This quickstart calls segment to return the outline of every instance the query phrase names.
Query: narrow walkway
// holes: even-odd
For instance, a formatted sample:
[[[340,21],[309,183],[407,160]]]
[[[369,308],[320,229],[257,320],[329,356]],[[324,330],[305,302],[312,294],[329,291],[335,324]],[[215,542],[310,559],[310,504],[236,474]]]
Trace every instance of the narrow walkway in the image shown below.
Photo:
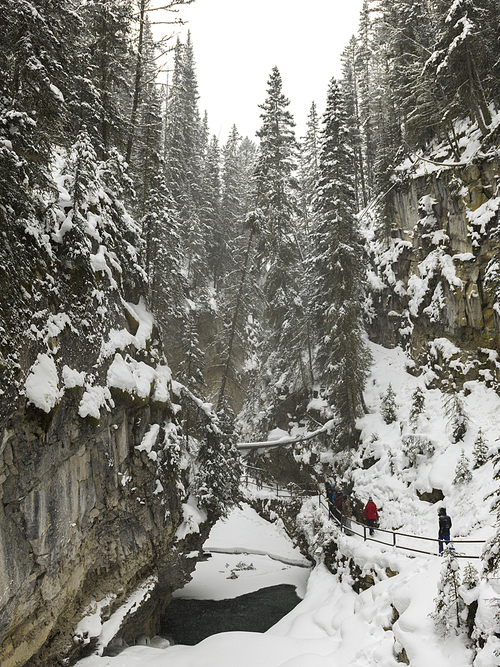
[[[414,535],[391,530],[376,528],[372,537],[369,527],[353,518],[352,517],[350,529],[344,531],[347,536],[355,536],[377,544],[416,554],[438,556],[438,538]],[[266,483],[258,479],[258,474],[266,471],[250,466],[246,466],[246,471],[243,481],[248,488],[250,484],[258,490],[267,490],[277,497],[286,498],[292,498],[308,496],[317,496],[319,505],[330,520],[343,530],[342,523],[333,512],[331,505],[318,486],[290,483],[284,486],[277,483]],[[451,539],[451,543],[457,558],[480,559],[484,540]]]

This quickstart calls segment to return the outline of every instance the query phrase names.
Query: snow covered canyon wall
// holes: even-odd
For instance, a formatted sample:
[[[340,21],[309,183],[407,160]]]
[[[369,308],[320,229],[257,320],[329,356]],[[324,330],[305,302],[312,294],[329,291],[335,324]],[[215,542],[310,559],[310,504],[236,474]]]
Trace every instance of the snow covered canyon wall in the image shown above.
[[[369,327],[370,336],[377,342],[390,347],[400,344],[409,350],[417,368],[426,367],[430,382],[455,381],[460,382],[481,377],[488,382],[500,380],[499,350],[500,310],[496,294],[500,244],[499,239],[499,193],[500,166],[497,159],[482,159],[463,166],[440,167],[430,162],[417,164],[411,175],[403,175],[390,194],[392,237],[389,242],[373,241],[368,244],[373,268],[369,272],[369,307],[372,317]]]
[[[187,451],[180,423],[181,388],[172,382],[159,331],[142,295],[148,290],[139,259],[140,231],[119,202],[103,191],[97,191],[78,217],[62,184],[57,202],[39,208],[39,216],[28,219],[4,219],[0,257],[0,664],[5,667],[58,665],[66,657],[99,647],[101,632],[107,621],[126,638],[157,632],[158,611],[169,601],[170,593],[187,581],[196,563],[195,556],[209,530],[206,517],[189,497],[189,484],[195,453]],[[93,619],[91,626],[78,625],[84,616]]]

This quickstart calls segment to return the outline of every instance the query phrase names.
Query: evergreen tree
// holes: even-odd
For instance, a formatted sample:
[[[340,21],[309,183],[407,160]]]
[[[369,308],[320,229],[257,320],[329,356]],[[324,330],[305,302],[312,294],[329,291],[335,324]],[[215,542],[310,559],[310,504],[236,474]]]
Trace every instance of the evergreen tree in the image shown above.
[[[97,156],[90,140],[88,133],[84,130],[79,135],[67,158],[65,172],[68,176],[67,188],[71,197],[73,208],[72,212],[67,218],[66,230],[63,236],[63,246],[66,250],[73,267],[80,267],[90,280],[90,264],[89,260],[91,249],[90,239],[87,235],[88,227],[87,216],[90,210],[98,201],[97,192],[101,185],[97,177],[98,163]]]
[[[496,530],[494,535],[484,544],[482,555],[484,575],[489,576],[497,576],[500,568],[500,488],[497,488],[493,495],[494,499],[492,503],[490,511],[496,515]],[[497,451],[493,461],[493,479],[498,482],[500,479],[500,451]]]
[[[210,518],[215,518],[227,516],[229,510],[241,501],[240,482],[242,471],[241,459],[236,446],[236,438],[234,432],[234,416],[225,403],[218,412],[219,423],[206,424],[205,436],[200,445],[196,462],[197,470],[195,482],[196,494],[200,501],[201,506],[207,509]]]
[[[478,37],[484,17],[484,11],[479,4],[471,0],[456,0],[450,4],[449,0],[441,0],[435,4],[438,23],[437,43],[434,52],[425,65],[433,74],[437,84],[441,86],[451,104],[450,111],[454,117],[463,116],[471,113],[477,122],[482,134],[486,135],[488,127],[491,123],[491,116],[477,63],[480,58],[480,52],[483,41]]]
[[[360,111],[360,97],[356,61],[358,49],[357,39],[353,36],[342,55],[342,88],[345,101],[349,139],[354,155],[354,181],[356,197],[356,204],[358,209],[366,207],[368,201],[362,147],[363,148]]]
[[[390,424],[398,420],[397,410],[397,406],[395,398],[395,394],[393,389],[391,383],[389,383],[388,387],[382,398],[381,405],[381,414],[386,424]]]
[[[319,162],[320,142],[319,119],[315,102],[312,102],[307,120],[306,133],[301,142],[299,172],[302,219],[304,223],[306,235],[311,227],[311,217],[313,213],[313,202],[315,197],[316,187],[319,176]]]
[[[215,288],[217,289],[224,266],[220,252],[224,242],[221,232],[221,189],[220,152],[217,137],[213,136],[208,146],[204,166],[202,186],[202,200],[201,209],[202,225],[207,231],[208,235],[206,239],[207,249],[207,268]]]
[[[481,427],[478,429],[478,434],[474,444],[473,455],[473,469],[477,469],[486,463],[488,459],[488,453],[489,449],[487,443],[484,438]]]
[[[409,420],[413,433],[417,430],[419,416],[424,412],[425,398],[423,393],[419,386],[417,387],[412,395],[412,404],[410,410],[409,416]]]
[[[210,235],[204,223],[202,193],[204,150],[206,139],[198,108],[198,94],[194,55],[190,33],[184,46],[178,40],[175,50],[173,79],[167,101],[165,139],[165,166],[164,170],[167,187],[177,209],[182,228],[185,250],[184,269],[192,296],[205,287],[207,272],[206,238]]]
[[[173,329],[178,327],[179,320],[183,317],[185,304],[184,293],[184,283],[181,270],[181,250],[179,225],[174,207],[166,192],[165,184],[161,178],[156,177],[152,183],[145,206],[145,214],[142,219],[142,233],[145,240],[145,266],[149,287],[149,296],[153,311],[163,325],[165,331],[169,331],[171,336]]]
[[[293,129],[294,121],[288,109],[289,101],[282,93],[282,83],[279,71],[275,66],[268,81],[268,96],[261,107],[262,128],[257,132],[260,142],[254,177],[254,210],[251,216],[257,223],[260,234],[258,249],[258,261],[263,272],[262,286],[266,304],[265,317],[268,325],[266,356],[272,350],[276,352],[276,359],[296,371],[300,364],[301,350],[292,350],[289,345],[295,323],[303,308],[300,298],[299,277],[298,270],[300,257],[296,233],[297,191],[293,173],[296,167],[297,146]]]
[[[162,166],[162,101],[155,80],[156,73],[155,52],[155,47],[149,22],[146,17],[143,28],[142,49],[140,60],[140,78],[138,95],[136,111],[132,113],[130,124],[130,133],[127,145],[127,154],[130,149],[130,156],[126,158],[130,166],[130,172],[135,184],[137,196],[137,213],[139,218],[143,217],[147,212],[145,207],[150,191],[154,186]]]
[[[432,51],[435,40],[434,24],[429,8],[429,4],[424,0],[398,0],[394,2],[386,0],[382,3],[384,36],[391,65],[386,84],[390,87],[397,107],[400,111],[404,140],[422,147],[432,136],[433,126],[438,120],[437,115],[438,111],[436,92],[423,73],[424,65]]]
[[[339,441],[343,444],[355,444],[355,422],[363,404],[363,392],[371,358],[364,339],[362,311],[364,276],[362,243],[355,214],[355,199],[353,183],[353,155],[348,140],[344,104],[339,86],[333,78],[329,87],[326,110],[324,115],[320,156],[320,174],[315,207],[318,219],[314,237],[316,251],[315,264],[316,283],[314,299],[319,335],[316,358],[319,373],[340,419]]]
[[[455,442],[462,441],[466,433],[469,420],[461,399],[458,394],[452,391],[453,392],[444,397],[444,402],[445,412],[452,435],[452,441]]]
[[[355,69],[357,76],[359,95],[359,116],[363,142],[363,161],[367,196],[369,200],[374,193],[375,177],[374,171],[376,148],[375,125],[372,94],[373,90],[372,62],[373,50],[373,25],[370,15],[370,9],[368,0],[363,0],[363,4],[360,19],[357,43],[357,51],[355,59]]]
[[[180,360],[177,376],[178,381],[185,385],[195,396],[199,396],[206,385],[203,372],[204,364],[204,352],[200,349],[199,336],[199,314],[196,310],[194,304],[190,304],[189,312],[185,315],[180,354]]]
[[[248,184],[254,167],[255,145],[247,139],[241,142],[237,129],[233,126],[223,152],[221,223],[218,252],[221,278],[221,283],[218,295],[219,314],[221,321],[221,331],[214,341],[220,363],[221,377],[217,405],[222,410],[226,390],[229,385],[233,388],[241,386],[238,363],[243,353],[250,355],[247,332],[248,316],[251,309],[251,295],[254,291],[251,269],[253,251],[252,242],[255,230],[253,224],[248,230],[245,222],[252,194]]]
[[[2,38],[0,42],[0,166],[0,220],[5,221],[11,217],[29,217],[33,212],[39,195],[52,189],[49,165],[52,158],[52,148],[55,143],[68,147],[72,144],[69,128],[70,116],[67,102],[73,94],[73,74],[78,55],[77,38],[82,23],[68,0],[55,0],[49,3],[39,0],[29,3],[17,0],[0,4],[0,20],[2,27]]]
[[[453,482],[454,485],[461,485],[469,483],[472,479],[472,474],[470,470],[470,463],[469,459],[465,455],[465,451],[462,449],[460,457],[457,463],[455,470],[455,476]]]
[[[124,153],[127,122],[126,117],[128,96],[130,88],[130,34],[133,10],[131,0],[90,0],[81,5],[82,18],[86,25],[85,52],[82,56],[82,63],[86,69],[82,72],[82,78],[87,77],[93,84],[81,89],[81,103],[85,104],[81,121],[96,134],[91,137],[96,143],[96,149],[100,158],[105,158],[114,146]],[[91,98],[86,97],[90,92]]]
[[[476,587],[479,583],[479,576],[478,572],[474,566],[469,562],[465,566],[463,576],[462,583],[466,588],[467,590],[471,590]]]
[[[444,563],[441,569],[441,576],[438,586],[438,596],[435,600],[436,604],[435,611],[430,615],[434,620],[437,628],[442,637],[446,637],[452,629],[458,634],[460,624],[461,614],[465,607],[465,604],[459,594],[460,579],[459,566],[458,561],[453,550],[448,547],[443,554]]]

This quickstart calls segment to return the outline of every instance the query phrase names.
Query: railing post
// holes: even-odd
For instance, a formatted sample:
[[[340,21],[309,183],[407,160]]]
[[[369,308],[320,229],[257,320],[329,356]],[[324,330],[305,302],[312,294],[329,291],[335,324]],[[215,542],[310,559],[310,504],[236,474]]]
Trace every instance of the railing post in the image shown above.
[[[366,527],[364,524],[363,529],[364,537],[364,541],[366,541],[367,537],[366,531]]]
[[[395,532],[393,532],[393,545],[395,548],[396,544],[396,537],[397,533]]]

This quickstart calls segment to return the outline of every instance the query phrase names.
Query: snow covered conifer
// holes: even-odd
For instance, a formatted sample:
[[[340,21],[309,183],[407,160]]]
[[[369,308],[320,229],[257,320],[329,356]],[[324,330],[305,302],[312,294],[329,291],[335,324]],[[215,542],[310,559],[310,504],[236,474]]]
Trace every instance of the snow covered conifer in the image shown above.
[[[204,374],[203,370],[204,366],[204,354],[199,346],[199,337],[198,333],[199,321],[199,314],[195,308],[191,307],[189,311],[185,316],[184,329],[181,341],[181,360],[177,375],[177,379],[196,395],[200,394],[205,384]]]
[[[390,382],[386,391],[382,398],[381,405],[381,414],[386,424],[390,424],[397,421],[398,417],[397,410],[397,406],[395,398],[395,393]]]
[[[417,387],[414,392],[412,396],[412,404],[410,410],[409,416],[409,420],[413,433],[417,430],[419,416],[424,412],[425,398],[423,393],[419,386]]]
[[[467,431],[468,422],[469,420],[462,401],[457,393],[453,392],[446,396],[445,394],[444,403],[445,412],[448,422],[448,427],[451,429],[453,442],[462,441]]]
[[[466,456],[464,451],[462,448],[461,454],[456,467],[455,472],[455,477],[453,481],[453,485],[459,485],[466,484],[472,480],[472,474],[470,470],[470,464],[469,460]]]
[[[222,407],[218,412],[219,423],[208,423],[205,430],[205,436],[201,442],[196,461],[197,469],[195,482],[196,492],[201,504],[213,516],[217,517],[226,516],[230,508],[238,504],[241,500],[240,483],[242,471],[240,455],[235,445],[236,441],[234,430],[234,416],[224,400]]]
[[[487,444],[484,438],[481,427],[479,428],[477,437],[474,444],[473,455],[473,469],[477,469],[486,463],[488,458],[488,453],[489,449]]]
[[[261,106],[262,128],[256,133],[260,140],[253,179],[254,193],[252,208],[246,220],[259,233],[255,264],[261,271],[262,292],[265,298],[263,325],[263,340],[261,348],[263,363],[267,365],[272,376],[277,379],[284,374],[281,383],[289,388],[300,384],[304,352],[301,336],[297,337],[298,322],[303,322],[305,303],[302,297],[302,288],[305,284],[300,244],[298,240],[297,216],[298,210],[297,183],[295,177],[297,144],[295,139],[293,118],[288,109],[290,102],[283,94],[281,76],[276,66],[272,71],[268,81],[267,98]]]
[[[313,201],[315,196],[316,184],[319,177],[319,155],[320,147],[319,120],[315,102],[312,102],[307,120],[306,133],[301,142],[299,177],[301,188],[301,209],[305,227],[309,228],[312,211]]]
[[[441,569],[441,576],[438,585],[438,595],[435,601],[436,605],[435,610],[430,616],[435,622],[438,631],[444,638],[453,630],[458,634],[460,626],[460,619],[461,613],[465,607],[464,603],[459,594],[460,579],[459,566],[458,561],[453,550],[448,547],[443,554],[444,563]]]
[[[454,2],[440,2],[436,3],[438,25],[437,46],[425,65],[434,75],[437,86],[441,86],[449,101],[448,103],[455,115],[461,114],[465,116],[469,114],[475,118],[482,134],[486,135],[492,119],[477,63],[481,61],[481,49],[485,48],[481,39],[482,25],[486,14],[480,2],[472,0],[454,0]]]
[[[70,225],[68,230],[64,235],[64,245],[72,262],[73,266],[79,266],[82,270],[87,263],[90,252],[90,242],[86,236],[87,216],[91,203],[97,199],[98,180],[96,175],[98,160],[87,131],[82,130],[66,160],[65,172],[68,176],[67,188],[72,199],[73,209],[68,218]]]
[[[474,566],[469,562],[465,566],[464,570],[462,584],[469,590],[476,587],[479,582],[479,576],[478,572]]]
[[[319,177],[315,207],[317,219],[313,237],[315,248],[314,266],[315,276],[313,304],[315,308],[318,334],[317,365],[322,381],[340,419],[339,444],[351,446],[356,442],[356,419],[362,410],[364,388],[371,357],[365,342],[362,317],[363,289],[365,279],[362,242],[355,213],[355,193],[353,181],[353,153],[349,143],[343,95],[336,80],[332,79],[329,86],[326,110],[324,114],[320,154]]]
[[[496,514],[496,532],[486,543],[483,549],[482,557],[483,561],[483,571],[488,576],[498,576],[498,572],[500,568],[500,487],[493,493],[494,499],[491,506],[491,512]],[[494,470],[493,479],[500,482],[500,451],[497,451],[493,460],[493,464]]]

